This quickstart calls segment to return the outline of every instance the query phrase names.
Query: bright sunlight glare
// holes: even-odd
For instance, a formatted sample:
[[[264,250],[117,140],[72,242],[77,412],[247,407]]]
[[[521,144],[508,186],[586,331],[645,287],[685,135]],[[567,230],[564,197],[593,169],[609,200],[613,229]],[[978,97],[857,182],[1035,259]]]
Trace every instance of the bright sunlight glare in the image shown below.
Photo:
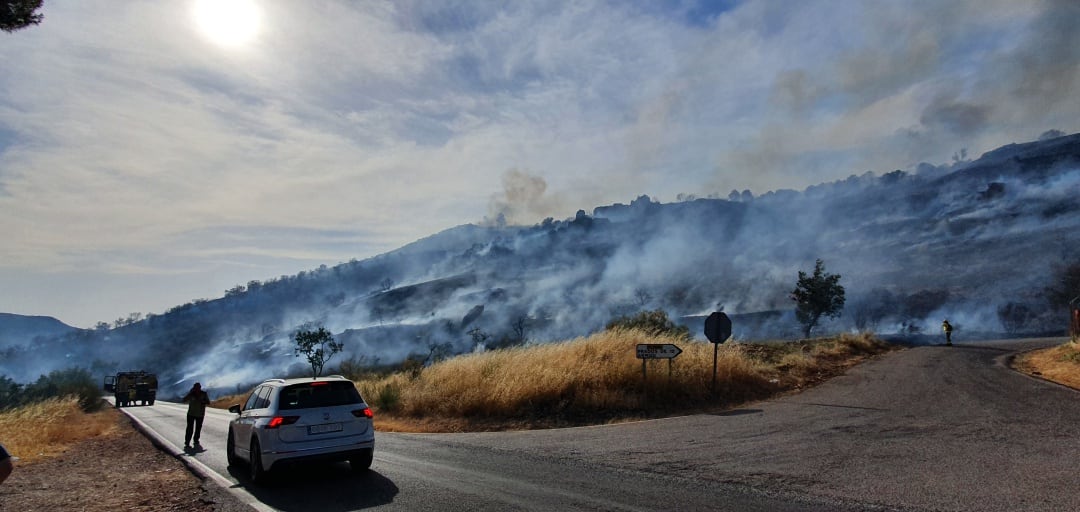
[[[201,32],[211,41],[222,46],[239,46],[252,40],[258,32],[260,21],[260,13],[259,9],[252,0],[195,0],[193,13],[196,24]]]

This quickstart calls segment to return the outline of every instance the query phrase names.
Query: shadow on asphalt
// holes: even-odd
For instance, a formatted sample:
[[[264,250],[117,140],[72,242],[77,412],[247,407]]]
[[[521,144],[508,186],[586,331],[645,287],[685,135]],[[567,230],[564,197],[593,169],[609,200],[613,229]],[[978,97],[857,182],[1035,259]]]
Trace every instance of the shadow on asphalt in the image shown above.
[[[338,464],[298,465],[279,468],[270,473],[267,482],[261,485],[254,484],[247,475],[247,466],[229,467],[229,473],[240,482],[239,486],[263,503],[278,510],[289,511],[352,511],[391,503],[399,492],[398,487],[390,480],[375,470],[359,473],[353,472],[347,462]]]

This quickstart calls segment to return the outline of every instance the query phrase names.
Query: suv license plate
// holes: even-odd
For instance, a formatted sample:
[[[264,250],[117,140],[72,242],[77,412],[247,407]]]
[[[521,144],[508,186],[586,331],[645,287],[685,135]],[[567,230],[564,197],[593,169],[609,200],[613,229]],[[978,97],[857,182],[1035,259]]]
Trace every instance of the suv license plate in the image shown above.
[[[309,427],[309,434],[313,435],[316,434],[320,434],[332,432],[337,432],[342,431],[343,427],[341,423],[330,423],[332,424],[313,425]]]

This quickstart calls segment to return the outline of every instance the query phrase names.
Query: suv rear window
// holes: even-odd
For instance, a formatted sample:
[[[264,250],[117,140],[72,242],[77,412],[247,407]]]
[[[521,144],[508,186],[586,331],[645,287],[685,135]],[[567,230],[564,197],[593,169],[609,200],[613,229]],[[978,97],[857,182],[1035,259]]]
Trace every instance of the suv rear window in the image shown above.
[[[340,381],[313,381],[286,386],[280,393],[279,410],[289,410],[346,405],[362,403],[362,399],[352,382]]]

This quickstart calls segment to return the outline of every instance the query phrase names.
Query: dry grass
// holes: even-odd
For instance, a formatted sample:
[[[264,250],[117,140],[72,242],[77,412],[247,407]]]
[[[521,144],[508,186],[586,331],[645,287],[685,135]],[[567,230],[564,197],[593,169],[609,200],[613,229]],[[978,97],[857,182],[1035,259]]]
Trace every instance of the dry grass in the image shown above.
[[[600,423],[655,416],[704,408],[730,406],[810,384],[840,371],[861,358],[890,349],[887,345],[868,334],[794,343],[721,345],[718,353],[716,394],[711,393],[713,348],[712,344],[649,335],[639,331],[613,330],[566,342],[461,356],[425,368],[417,375],[398,373],[382,378],[357,382],[362,394],[377,408],[377,427],[383,430],[412,431],[447,431],[528,428]],[[668,361],[654,360],[647,363],[648,382],[643,381],[641,360],[635,358],[636,344],[676,343],[684,352],[668,368]]]
[[[112,434],[116,428],[116,412],[110,409],[94,413],[84,413],[79,405],[78,397],[55,398],[6,411],[0,412],[0,438],[9,452],[19,457],[22,464],[30,463],[54,456],[63,452],[72,445],[85,439]]]
[[[1071,341],[1059,346],[1027,353],[1017,358],[1014,365],[1019,370],[1078,389],[1080,389],[1080,343]]]
[[[222,409],[227,409],[231,406],[237,404],[244,404],[250,393],[250,389],[247,393],[222,396],[211,401],[210,407]]]
[[[458,356],[425,368],[358,380],[356,385],[374,411],[378,431],[442,432],[525,429],[618,422],[696,411],[721,409],[811,385],[839,373],[867,357],[894,349],[869,333],[803,341],[756,344],[728,343],[718,347],[716,393],[712,392],[713,344],[650,334],[635,330],[611,330],[568,341]],[[684,351],[669,365],[667,360],[648,360],[644,381],[641,360],[636,358],[636,344],[676,344]],[[248,393],[219,397],[210,406],[224,409],[246,400]]]

